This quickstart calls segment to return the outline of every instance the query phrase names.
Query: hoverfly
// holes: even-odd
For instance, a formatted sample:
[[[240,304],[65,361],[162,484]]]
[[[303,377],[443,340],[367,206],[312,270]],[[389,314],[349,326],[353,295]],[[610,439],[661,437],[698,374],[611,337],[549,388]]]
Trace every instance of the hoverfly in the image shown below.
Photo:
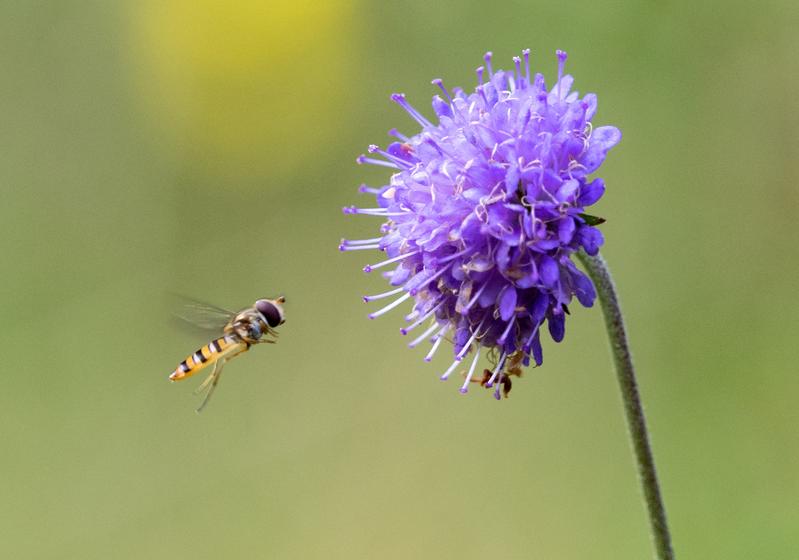
[[[182,361],[169,377],[171,381],[183,380],[212,365],[212,371],[195,392],[208,391],[197,412],[201,412],[208,402],[219,381],[222,370],[226,362],[246,351],[255,344],[276,342],[277,333],[274,329],[284,323],[285,319],[282,305],[286,299],[282,296],[275,299],[259,299],[253,305],[238,312],[233,312],[197,301],[184,298],[184,308],[178,317],[199,327],[223,332],[222,336],[214,339]]]

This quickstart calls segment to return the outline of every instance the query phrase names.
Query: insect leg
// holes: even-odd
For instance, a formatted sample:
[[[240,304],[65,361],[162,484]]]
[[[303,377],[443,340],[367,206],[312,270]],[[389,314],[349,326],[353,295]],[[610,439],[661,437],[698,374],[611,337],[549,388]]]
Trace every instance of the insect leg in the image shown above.
[[[278,332],[268,326],[265,332],[265,335],[270,335],[276,339],[278,336]],[[261,343],[270,343],[274,344],[277,341],[268,338],[265,336],[256,342]]]
[[[210,384],[207,393],[200,406],[195,410],[199,414],[206,406],[218,383],[225,362],[224,358],[220,358],[215,362],[213,371],[203,383],[200,387],[202,390]]]
[[[220,366],[221,359],[214,362],[213,367],[211,372],[201,384],[194,390],[193,394],[197,395],[203,392],[208,386],[216,375],[217,370]]]

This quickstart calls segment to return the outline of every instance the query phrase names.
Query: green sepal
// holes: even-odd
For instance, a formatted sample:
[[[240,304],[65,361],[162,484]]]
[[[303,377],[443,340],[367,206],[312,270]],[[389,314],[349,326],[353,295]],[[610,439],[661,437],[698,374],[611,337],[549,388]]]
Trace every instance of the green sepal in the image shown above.
[[[605,218],[583,213],[577,215],[584,220],[588,226],[594,226],[599,225],[606,222]]]

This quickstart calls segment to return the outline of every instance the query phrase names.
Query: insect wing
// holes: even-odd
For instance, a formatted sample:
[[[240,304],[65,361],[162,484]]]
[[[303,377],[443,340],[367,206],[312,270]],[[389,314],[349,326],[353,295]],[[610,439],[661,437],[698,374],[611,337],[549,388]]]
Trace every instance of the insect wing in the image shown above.
[[[173,295],[172,297],[177,300],[174,315],[178,318],[187,323],[201,329],[216,332],[221,332],[226,325],[237,313],[197,300],[183,296],[179,296]]]

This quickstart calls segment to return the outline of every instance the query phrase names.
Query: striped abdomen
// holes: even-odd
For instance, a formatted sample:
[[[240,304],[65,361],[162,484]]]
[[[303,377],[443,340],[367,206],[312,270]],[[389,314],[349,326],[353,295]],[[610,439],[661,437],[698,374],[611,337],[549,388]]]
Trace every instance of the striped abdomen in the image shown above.
[[[230,357],[248,349],[248,344],[235,335],[226,335],[212,341],[195,352],[182,361],[169,378],[174,381],[180,380],[191,376],[197,373],[206,367],[213,364],[218,360],[222,358]]]

